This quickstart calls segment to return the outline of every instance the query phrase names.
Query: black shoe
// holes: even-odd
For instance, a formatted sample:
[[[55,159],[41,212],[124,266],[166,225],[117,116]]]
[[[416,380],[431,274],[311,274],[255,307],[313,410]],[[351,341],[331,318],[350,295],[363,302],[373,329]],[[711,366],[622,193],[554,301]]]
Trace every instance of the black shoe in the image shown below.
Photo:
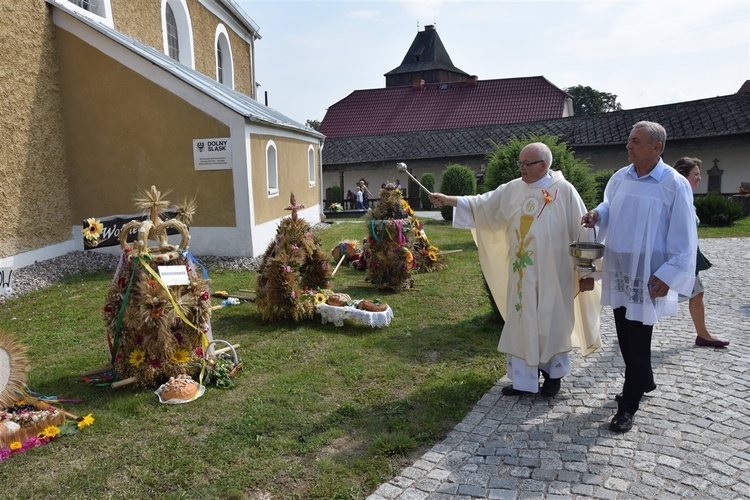
[[[544,382],[541,388],[541,395],[545,397],[553,397],[557,395],[560,389],[561,385],[561,378],[554,379],[550,378],[545,378]]]
[[[519,396],[525,394],[530,394],[529,392],[525,391],[518,390],[512,387],[512,385],[508,385],[510,386],[506,386],[501,389],[502,394],[508,396]]]
[[[610,424],[610,430],[623,433],[628,431],[632,429],[634,421],[634,415],[628,412],[618,411],[613,418]]]
[[[615,398],[615,401],[620,402],[623,396],[623,392],[616,394]],[[652,387],[651,387],[645,391],[645,393],[649,393],[653,391],[657,388],[657,384],[653,384]]]

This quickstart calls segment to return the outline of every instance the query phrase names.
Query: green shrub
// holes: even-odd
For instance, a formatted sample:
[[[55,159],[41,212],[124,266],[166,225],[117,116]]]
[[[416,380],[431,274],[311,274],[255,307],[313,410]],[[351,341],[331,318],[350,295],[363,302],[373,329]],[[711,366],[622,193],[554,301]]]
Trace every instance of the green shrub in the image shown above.
[[[473,170],[465,165],[457,164],[449,164],[446,168],[443,174],[440,192],[447,195],[453,195],[457,196],[472,195],[476,194],[476,179]],[[453,207],[447,206],[441,207],[441,213],[445,221],[452,221]]]
[[[431,192],[434,192],[435,180],[434,174],[427,173],[422,176],[420,180],[421,184]],[[432,208],[429,198],[427,193],[420,189],[420,202],[422,210],[431,210]]]
[[[331,189],[330,194],[331,192],[330,198],[332,202],[336,202],[340,203],[344,201],[343,198],[343,188],[339,186],[335,185],[330,188]]]
[[[744,216],[744,211],[742,206],[734,200],[715,193],[710,193],[704,196],[696,197],[694,201],[697,215],[703,225],[719,227],[727,227],[732,225],[738,220]]]
[[[555,136],[545,135],[530,135],[532,136],[513,137],[505,146],[495,144],[496,149],[487,156],[488,161],[483,186],[485,191],[490,191],[520,176],[520,172],[517,166],[517,161],[521,150],[528,144],[534,142],[540,142],[546,144],[550,149],[553,155],[553,162],[552,169],[561,171],[566,179],[575,187],[588,209],[594,208],[597,204],[597,185],[589,165],[586,160],[577,159],[573,150]]]
[[[613,170],[603,170],[594,172],[594,179],[596,186],[596,201],[594,206],[587,208],[594,208],[603,201],[605,187],[611,177],[615,171]]]

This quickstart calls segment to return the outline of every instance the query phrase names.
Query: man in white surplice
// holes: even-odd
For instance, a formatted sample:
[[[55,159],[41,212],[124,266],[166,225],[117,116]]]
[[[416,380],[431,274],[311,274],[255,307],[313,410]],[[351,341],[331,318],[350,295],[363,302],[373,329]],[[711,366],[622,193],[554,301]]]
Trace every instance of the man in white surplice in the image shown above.
[[[570,243],[578,239],[581,228],[580,221],[586,209],[577,191],[559,171],[552,171],[552,152],[544,143],[530,143],[520,151],[518,165],[522,176],[500,186],[493,191],[475,196],[450,196],[434,192],[429,198],[435,206],[455,206],[453,227],[472,229],[478,249],[480,265],[494,299],[505,322],[497,349],[507,354],[507,374],[513,384],[502,389],[504,395],[517,395],[540,392],[539,375],[543,375],[542,396],[553,397],[559,392],[561,378],[571,372],[569,353],[575,345],[586,355],[599,346],[600,291],[591,277],[579,277],[569,252]],[[587,241],[589,231],[584,230],[580,240]]]
[[[618,170],[606,184],[603,202],[583,217],[581,223],[589,227],[600,226],[600,236],[606,239],[602,272],[602,305],[612,307],[619,347],[625,363],[625,374],[622,392],[616,396],[618,410],[610,423],[610,429],[617,432],[627,432],[633,427],[634,417],[644,393],[655,389],[651,360],[651,343],[654,325],[659,318],[677,315],[678,294],[690,295],[695,279],[697,236],[693,207],[692,189],[687,179],[661,160],[666,142],[666,130],[658,122],[640,121],[633,125],[626,147],[631,164]]]

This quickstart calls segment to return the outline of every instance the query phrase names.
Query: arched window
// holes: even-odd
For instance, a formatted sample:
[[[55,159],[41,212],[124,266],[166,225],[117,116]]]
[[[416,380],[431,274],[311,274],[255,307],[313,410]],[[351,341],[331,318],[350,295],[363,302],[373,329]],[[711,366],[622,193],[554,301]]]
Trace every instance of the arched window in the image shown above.
[[[311,187],[315,186],[315,152],[313,146],[309,146],[308,151],[308,170],[309,186]]]
[[[179,62],[179,44],[178,29],[174,14],[169,4],[167,4],[165,14],[166,18],[167,34],[168,55]]]
[[[164,52],[172,58],[189,67],[194,69],[194,55],[192,27],[189,12],[185,0],[162,0],[162,25]]]
[[[111,0],[68,0],[71,9],[82,15],[113,28],[113,25],[111,11]]]
[[[269,141],[266,147],[267,191],[268,197],[279,195],[278,178],[277,151],[274,141]]]
[[[224,25],[218,24],[215,35],[216,59],[216,77],[217,81],[231,88],[234,88],[234,82],[233,59],[228,33]]]

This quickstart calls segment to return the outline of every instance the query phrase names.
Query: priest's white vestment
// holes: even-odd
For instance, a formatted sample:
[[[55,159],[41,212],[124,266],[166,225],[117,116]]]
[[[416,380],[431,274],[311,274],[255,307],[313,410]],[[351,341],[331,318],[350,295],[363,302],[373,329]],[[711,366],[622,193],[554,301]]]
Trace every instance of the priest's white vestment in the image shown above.
[[[600,302],[601,290],[598,284],[593,291],[578,293],[579,276],[569,251],[571,242],[589,240],[591,230],[581,228],[581,218],[587,211],[578,193],[559,171],[550,171],[550,175],[529,186],[519,178],[481,195],[461,197],[457,210],[467,206],[471,212],[481,268],[505,323],[498,346],[498,350],[525,361],[529,367],[537,367],[578,346],[585,356],[599,346]]]

